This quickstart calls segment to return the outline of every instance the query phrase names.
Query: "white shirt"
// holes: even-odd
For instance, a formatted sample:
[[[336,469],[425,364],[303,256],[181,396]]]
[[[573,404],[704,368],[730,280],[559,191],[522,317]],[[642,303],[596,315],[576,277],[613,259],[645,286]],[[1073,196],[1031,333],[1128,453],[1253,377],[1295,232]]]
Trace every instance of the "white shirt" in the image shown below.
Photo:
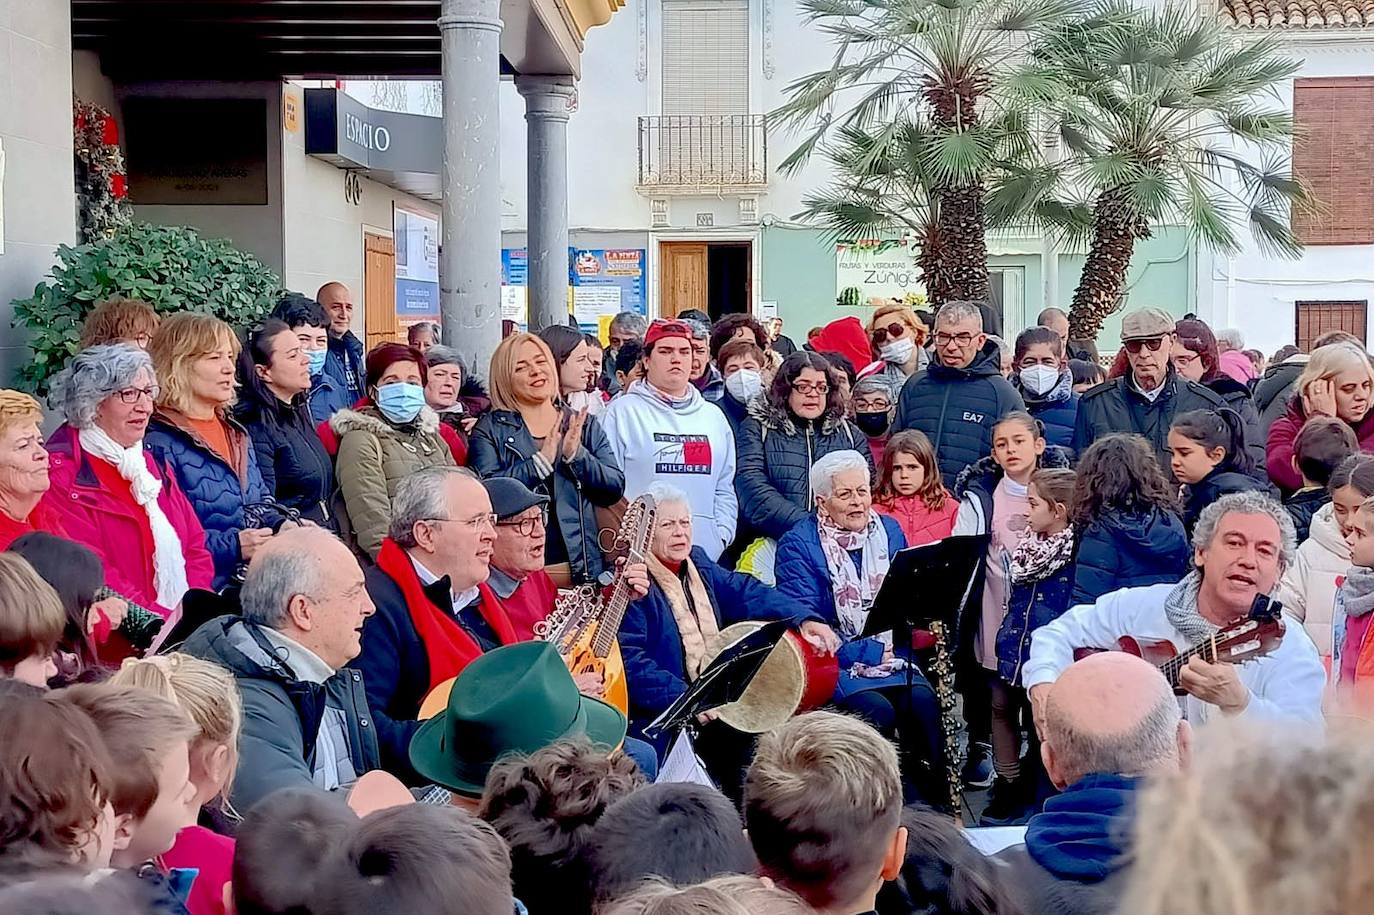
[[[455,614],[479,598],[479,589],[476,585],[462,592],[451,591],[451,597],[453,604],[453,610]],[[429,585],[438,581],[439,577],[426,568],[421,562],[412,555],[408,554],[419,579],[423,585]]]
[[[1164,389],[1167,376],[1152,390],[1144,390],[1137,382],[1133,373],[1129,373],[1128,376],[1131,387],[1152,403],[1156,401],[1162,393]]]
[[[1114,648],[1123,635],[1145,640],[1168,641],[1181,652],[1191,644],[1168,620],[1163,605],[1176,585],[1168,584],[1121,590],[1100,597],[1095,604],[1074,606],[1056,620],[1034,632],[1027,662],[1021,674],[1026,688],[1053,682],[1072,662],[1077,648]],[[1265,721],[1323,721],[1321,707],[1326,674],[1315,647],[1301,625],[1289,618],[1279,647],[1268,655],[1238,665],[1239,680],[1250,692],[1251,700],[1239,717]],[[1184,715],[1191,722],[1200,724],[1221,713],[1217,708],[1190,695],[1184,701]]]

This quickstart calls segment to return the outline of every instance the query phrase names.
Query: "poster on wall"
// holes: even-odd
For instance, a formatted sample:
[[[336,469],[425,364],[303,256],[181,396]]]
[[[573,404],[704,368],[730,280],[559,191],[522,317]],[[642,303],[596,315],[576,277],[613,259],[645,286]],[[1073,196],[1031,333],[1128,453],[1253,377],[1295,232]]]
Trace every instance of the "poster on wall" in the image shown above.
[[[874,299],[903,298],[909,294],[925,295],[925,290],[916,260],[920,250],[913,239],[889,240],[842,241],[836,244],[836,296],[840,296],[848,288],[860,289],[860,303],[867,304]]]
[[[440,316],[439,285],[439,223],[438,218],[394,204],[393,223],[396,254],[396,310],[399,326],[404,327],[423,321],[438,321]]]
[[[501,249],[501,303],[503,320],[512,320],[522,326],[527,324],[528,253],[526,249]]]
[[[569,294],[572,312],[585,331],[597,332],[606,319],[621,311],[627,310],[647,314],[646,249],[587,249],[569,248]],[[502,249],[502,318],[527,323],[528,254],[526,249]]]

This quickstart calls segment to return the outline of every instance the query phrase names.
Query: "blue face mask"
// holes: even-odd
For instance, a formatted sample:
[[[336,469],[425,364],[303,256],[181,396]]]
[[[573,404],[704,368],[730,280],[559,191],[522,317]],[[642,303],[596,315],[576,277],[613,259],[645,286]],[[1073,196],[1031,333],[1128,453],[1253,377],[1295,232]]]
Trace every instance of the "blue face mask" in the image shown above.
[[[319,376],[322,372],[326,361],[328,350],[324,348],[319,350],[313,350],[307,351],[309,362],[309,373],[312,378]]]
[[[378,387],[375,401],[378,408],[387,419],[394,423],[407,423],[415,419],[426,402],[423,388],[416,384],[397,382]]]

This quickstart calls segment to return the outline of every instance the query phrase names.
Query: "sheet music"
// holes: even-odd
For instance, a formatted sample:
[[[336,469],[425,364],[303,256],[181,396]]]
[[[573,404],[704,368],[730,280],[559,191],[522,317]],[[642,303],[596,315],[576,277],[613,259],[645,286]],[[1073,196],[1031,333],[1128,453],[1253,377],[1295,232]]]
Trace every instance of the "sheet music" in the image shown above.
[[[665,759],[655,780],[655,784],[670,783],[678,783],[695,784],[712,788],[716,787],[696,756],[690,736],[684,728],[676,737]]]
[[[986,856],[994,855],[1006,848],[1024,843],[1026,826],[1002,827],[969,828],[963,830],[964,835],[973,847]]]

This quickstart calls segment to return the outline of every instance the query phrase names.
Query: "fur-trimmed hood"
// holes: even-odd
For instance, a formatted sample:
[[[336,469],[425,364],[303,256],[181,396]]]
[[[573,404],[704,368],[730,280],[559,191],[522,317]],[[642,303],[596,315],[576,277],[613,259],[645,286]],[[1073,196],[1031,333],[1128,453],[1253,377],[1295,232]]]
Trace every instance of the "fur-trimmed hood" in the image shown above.
[[[766,394],[752,398],[746,405],[748,416],[756,420],[769,430],[791,435],[800,433],[796,418],[785,408],[780,408],[771,403]],[[819,431],[823,434],[830,434],[840,427],[845,421],[844,417],[831,414],[827,411],[820,416]]]
[[[329,425],[337,435],[341,437],[349,432],[356,431],[367,431],[378,437],[388,437],[399,438],[416,428],[422,433],[433,435],[438,433],[440,421],[438,414],[427,405],[422,407],[416,419],[405,426],[398,426],[388,421],[375,406],[368,406],[357,409],[341,409],[329,419]]]
[[[962,498],[964,494],[976,487],[990,494],[1003,474],[1002,468],[995,462],[993,457],[989,455],[968,466],[957,478],[953,490],[956,496]],[[1039,463],[1039,469],[1067,469],[1072,466],[1071,453],[1067,448],[1048,444]]]

